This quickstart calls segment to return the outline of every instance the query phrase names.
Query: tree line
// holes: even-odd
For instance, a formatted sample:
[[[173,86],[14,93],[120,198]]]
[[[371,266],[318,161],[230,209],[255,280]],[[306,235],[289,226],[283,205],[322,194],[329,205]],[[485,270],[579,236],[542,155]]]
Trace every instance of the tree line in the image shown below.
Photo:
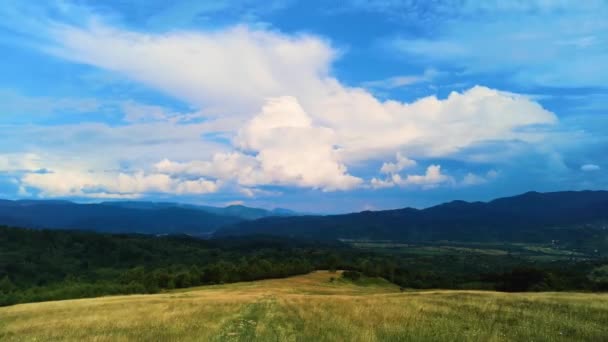
[[[319,269],[345,269],[347,277],[356,282],[355,276],[382,277],[405,288],[483,289],[509,291],[576,290],[608,290],[608,270],[601,261],[570,263],[538,263],[509,256],[449,255],[421,256],[385,253],[355,248],[340,242],[316,242],[274,237],[252,237],[203,240],[184,236],[116,235],[74,231],[40,230],[0,227],[0,306],[20,303],[118,294],[151,293],[194,286],[283,277],[307,273]]]

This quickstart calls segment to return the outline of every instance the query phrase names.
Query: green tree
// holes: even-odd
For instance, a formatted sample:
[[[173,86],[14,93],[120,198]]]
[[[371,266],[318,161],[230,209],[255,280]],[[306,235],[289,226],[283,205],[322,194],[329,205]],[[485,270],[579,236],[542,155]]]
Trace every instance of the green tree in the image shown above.
[[[4,293],[7,294],[13,292],[16,288],[16,287],[7,275],[0,280],[0,293]]]

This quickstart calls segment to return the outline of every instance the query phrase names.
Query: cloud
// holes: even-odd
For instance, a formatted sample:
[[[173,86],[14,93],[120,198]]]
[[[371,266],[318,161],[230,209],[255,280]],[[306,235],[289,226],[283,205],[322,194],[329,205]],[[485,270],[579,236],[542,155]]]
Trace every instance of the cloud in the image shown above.
[[[191,1],[169,2],[164,2],[156,3],[155,6],[138,6],[137,13],[139,14],[143,11],[151,11],[146,18],[146,25],[153,27],[162,27],[173,28],[177,25],[190,25],[201,21],[207,23],[211,21],[216,20],[223,22],[228,18],[240,21],[253,22],[259,22],[262,16],[284,8],[293,1],[289,0],[271,0],[260,3],[256,1],[246,0],[220,0],[222,1],[204,2]]]
[[[513,15],[559,13],[566,11],[578,12],[583,11],[594,11],[605,7],[605,2],[601,0],[589,0],[581,3],[573,0],[560,0],[556,1],[538,0],[513,1],[493,0],[480,1],[474,0],[435,0],[431,6],[426,0],[399,1],[383,0],[354,0],[339,4],[342,10],[355,10],[381,13],[396,18],[408,17],[416,20],[427,19],[454,18],[484,15]]]
[[[313,88],[321,85],[323,77],[327,75],[330,62],[337,54],[326,42],[316,37],[305,35],[290,36],[268,31],[251,29],[245,26],[238,26],[223,30],[204,32],[178,32],[154,35],[116,29],[97,22],[93,22],[86,28],[57,24],[51,30],[55,40],[54,45],[48,46],[47,51],[66,59],[99,67],[121,73],[133,80],[160,90],[215,114],[229,112],[242,113],[252,108],[260,108],[265,98],[300,93],[299,88]]]
[[[3,115],[24,116],[26,115],[41,116],[53,114],[61,112],[64,113],[91,113],[97,111],[101,105],[99,101],[93,98],[72,98],[68,97],[62,98],[57,98],[42,96],[28,96],[24,95],[19,92],[9,89],[0,89],[0,111]]]
[[[346,190],[357,186],[362,180],[347,174],[346,161],[361,161],[379,153],[391,152],[398,148],[425,157],[445,156],[484,141],[510,140],[537,141],[543,138],[542,134],[516,130],[533,124],[550,124],[555,122],[555,116],[527,98],[482,87],[475,87],[464,93],[453,93],[445,100],[429,97],[407,104],[390,101],[382,103],[361,89],[345,90],[335,98],[331,98],[317,109],[327,114],[324,125],[307,113],[294,97],[283,97],[269,100],[260,113],[253,117],[239,132],[235,141],[236,148],[254,155],[246,155],[241,152],[231,155],[231,160],[239,159],[238,166],[223,174],[238,180],[239,184],[246,185],[280,184],[319,188],[327,190]],[[218,175],[209,171],[225,159],[223,154],[215,155],[213,163],[201,161],[188,166],[198,165],[200,176]],[[399,156],[396,163],[386,163],[385,172],[413,165],[413,161]]]
[[[235,124],[229,120],[214,120],[201,123],[181,124],[165,122],[139,123],[119,126],[97,123],[60,124],[51,126],[35,125],[0,125],[0,129],[3,133],[3,143],[0,147],[0,153],[7,152],[17,155],[30,153],[41,157],[40,166],[52,169],[62,169],[75,168],[85,170],[102,170],[119,168],[126,164],[143,170],[164,157],[183,159],[204,158],[228,149],[223,143],[201,138],[202,133],[222,131]]]
[[[381,166],[380,172],[386,174],[393,174],[402,171],[403,169],[413,167],[417,165],[416,161],[403,156],[400,152],[397,152],[396,157],[396,162],[392,163],[393,162],[387,162],[383,163],[382,168]]]
[[[124,120],[128,122],[160,121],[165,120],[169,117],[166,109],[160,106],[148,105],[137,103],[133,101],[125,101],[122,105],[122,110],[124,114]]]
[[[586,165],[582,165],[581,168],[582,171],[597,171],[601,169],[600,166],[593,164],[584,164]]]
[[[453,177],[442,172],[440,165],[429,165],[424,174],[409,174],[403,177],[398,173],[398,168],[389,167],[389,170],[381,170],[381,172],[387,174],[384,179],[372,178],[370,184],[373,189],[377,189],[388,188],[396,186],[405,187],[411,187],[415,186],[424,189],[433,189],[442,186],[462,187],[475,186],[485,184],[497,178],[499,174],[496,170],[490,170],[484,175],[480,175],[469,172],[461,180],[457,180]],[[397,158],[399,160],[399,154]]]
[[[144,194],[155,193],[186,194],[203,194],[212,193],[218,190],[219,184],[215,182],[203,179],[187,180],[175,179],[163,174],[147,174],[140,172],[129,174],[118,172],[87,172],[67,170],[58,170],[53,172],[43,173],[26,173],[19,181],[21,187],[37,189],[42,197],[75,197],[108,198],[112,197],[123,198],[136,198]]]
[[[216,192],[219,187],[219,183],[215,182],[204,179],[199,179],[195,180],[185,180],[177,182],[175,186],[175,190],[169,192],[171,193],[182,194],[204,194]]]
[[[269,176],[274,181],[285,184],[294,184],[307,187],[319,187],[325,190],[344,190],[356,187],[362,180],[348,174],[346,166],[340,163],[334,145],[336,143],[334,133],[331,129],[319,126],[314,126],[311,119],[294,97],[281,97],[268,100],[261,112],[252,119],[240,132],[237,138],[237,143],[241,148],[257,152],[256,158],[259,162],[264,174]]]
[[[56,23],[50,26],[53,39],[43,49],[58,57],[115,72],[188,103],[196,110],[189,114],[172,113],[161,107],[128,102],[121,104],[128,125],[113,127],[99,124],[65,125],[51,129],[47,127],[19,127],[12,139],[31,139],[28,144],[58,160],[69,155],[84,156],[75,169],[87,176],[87,171],[120,170],[130,174],[144,170],[146,175],[162,175],[171,179],[182,179],[186,176],[233,182],[244,188],[271,185],[306,187],[328,191],[353,189],[364,183],[363,179],[348,172],[350,166],[400,151],[410,157],[428,159],[455,155],[459,152],[482,143],[538,143],[551,133],[536,128],[556,124],[556,116],[528,97],[479,86],[460,92],[452,92],[445,98],[430,96],[407,103],[393,100],[381,100],[365,89],[345,85],[330,74],[331,66],[338,54],[328,41],[313,35],[292,35],[244,26],[238,26],[212,31],[184,31],[150,34],[111,27],[98,20],[83,27]],[[410,175],[394,183],[427,187],[448,182],[437,165],[422,175]],[[387,163],[385,171],[406,169],[413,161],[398,156],[396,163]],[[182,183],[164,187],[164,191],[190,191],[199,185]],[[203,138],[218,133],[232,140],[222,143]],[[52,189],[48,182],[29,183]],[[51,170],[69,169],[57,163]],[[182,117],[206,118],[191,122]]]
[[[120,103],[120,109],[124,116],[123,120],[128,123],[165,122],[178,123],[183,124],[204,121],[207,117],[205,114],[199,111],[180,113],[181,112],[172,111],[162,106],[152,105],[137,102],[131,100]]]
[[[608,13],[608,3],[602,1],[576,2],[572,1],[484,2],[475,3],[467,2],[460,4],[445,2],[446,6],[432,6],[434,11],[447,10],[430,14],[430,23],[435,23],[433,36],[423,37],[393,37],[388,45],[408,60],[416,63],[437,65],[442,68],[463,69],[467,73],[486,73],[504,75],[514,81],[527,86],[602,87],[608,74],[603,68],[599,68],[608,58],[608,25],[604,19]]]
[[[545,134],[534,130],[522,130],[526,127],[538,125],[551,125],[557,122],[557,117],[526,97],[495,90],[480,86],[476,86],[461,93],[453,92],[445,99],[439,99],[434,96],[425,97],[410,103],[404,103],[391,100],[381,102],[368,93],[360,89],[347,88],[322,102],[315,112],[327,113],[321,120],[325,126],[335,130],[344,160],[363,160],[380,154],[393,153],[397,149],[415,158],[422,158],[446,156],[480,143],[491,141],[518,141],[532,142],[542,140]]]
[[[496,179],[499,174],[496,170],[491,170],[487,172],[485,176],[472,173],[467,173],[463,178],[457,185],[464,186],[473,186],[485,184],[492,180]]]
[[[427,168],[425,173],[421,175],[411,174],[403,178],[398,173],[391,174],[387,179],[383,180],[374,178],[370,181],[373,188],[383,188],[397,186],[405,187],[412,186],[416,186],[425,189],[431,189],[447,183],[453,182],[453,178],[442,173],[440,165],[429,165]]]
[[[431,96],[408,104],[392,100],[381,101],[364,89],[345,86],[328,74],[337,52],[324,39],[308,35],[288,35],[240,26],[212,32],[186,32],[150,35],[115,29],[99,23],[94,23],[86,28],[56,25],[54,31],[58,42],[49,50],[65,58],[122,73],[131,78],[199,106],[205,113],[220,113],[224,116],[241,116],[250,117],[259,111],[268,98],[293,96],[310,118],[312,125],[332,129],[345,160],[365,159],[376,153],[393,153],[397,147],[406,146],[417,149],[416,154],[441,155],[487,140],[537,140],[540,135],[515,131],[528,125],[555,124],[556,117],[528,98],[483,87],[474,87],[462,93],[452,93],[445,101]]]
[[[393,89],[431,81],[439,75],[438,71],[434,69],[426,69],[422,75],[396,76],[381,80],[363,82],[361,85],[366,88]]]
[[[398,179],[393,179],[396,183],[403,186],[414,185],[421,186],[425,188],[430,188],[435,187],[443,183],[450,181],[451,178],[441,172],[441,165],[431,165],[426,170],[425,174],[421,175],[409,175],[404,179],[396,178]]]
[[[275,184],[317,188],[325,190],[348,190],[360,184],[362,180],[348,174],[345,166],[337,161],[337,156],[332,141],[334,132],[325,128],[312,126],[311,120],[294,97],[282,97],[268,100],[261,112],[252,119],[239,133],[236,144],[243,150],[254,152],[255,156],[246,155],[241,152],[229,154],[216,154],[210,162],[193,162],[181,164],[165,160],[156,165],[158,170],[175,174],[184,173],[206,175],[237,180],[239,184],[249,186]]]
[[[7,153],[5,154],[0,154],[0,172],[34,172],[43,168],[40,157],[34,153]]]

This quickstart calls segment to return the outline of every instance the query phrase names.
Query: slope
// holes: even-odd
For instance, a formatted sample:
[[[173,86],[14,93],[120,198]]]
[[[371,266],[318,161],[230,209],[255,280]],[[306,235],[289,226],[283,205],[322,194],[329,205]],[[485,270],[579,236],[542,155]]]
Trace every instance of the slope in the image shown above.
[[[363,341],[397,340],[404,341],[480,341],[534,340],[539,341],[599,341],[605,338],[605,323],[608,319],[608,295],[569,293],[510,294],[491,292],[459,291],[436,291],[400,292],[398,288],[381,280],[368,280],[357,285],[340,279],[338,274],[320,271],[308,275],[282,279],[203,287],[154,295],[135,295],[17,305],[0,309],[0,340],[13,341],[35,340],[40,341],[54,340],[75,341],[87,340],[108,341],[124,340],[237,341],[259,340],[264,341],[332,341],[336,340]]]

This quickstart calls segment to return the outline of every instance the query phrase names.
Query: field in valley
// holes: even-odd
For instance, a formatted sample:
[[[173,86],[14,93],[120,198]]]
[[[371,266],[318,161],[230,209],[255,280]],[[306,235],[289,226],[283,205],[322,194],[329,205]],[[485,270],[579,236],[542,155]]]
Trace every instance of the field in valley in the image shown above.
[[[160,341],[252,341],[518,341],[608,341],[608,294],[564,293],[506,293],[475,291],[404,291],[381,279],[365,279],[356,284],[342,280],[337,273],[321,271],[290,278],[202,287],[151,295],[136,295],[25,304],[0,308],[0,341],[96,340],[101,341],[151,340]]]
[[[572,249],[561,246],[548,243],[543,244],[519,243],[475,243],[451,242],[447,241],[431,243],[424,243],[412,244],[389,241],[367,240],[342,240],[347,243],[356,248],[399,255],[421,256],[457,255],[500,256],[506,256],[508,255],[528,260],[541,261],[589,260],[600,259],[604,256],[596,251],[584,251]]]

